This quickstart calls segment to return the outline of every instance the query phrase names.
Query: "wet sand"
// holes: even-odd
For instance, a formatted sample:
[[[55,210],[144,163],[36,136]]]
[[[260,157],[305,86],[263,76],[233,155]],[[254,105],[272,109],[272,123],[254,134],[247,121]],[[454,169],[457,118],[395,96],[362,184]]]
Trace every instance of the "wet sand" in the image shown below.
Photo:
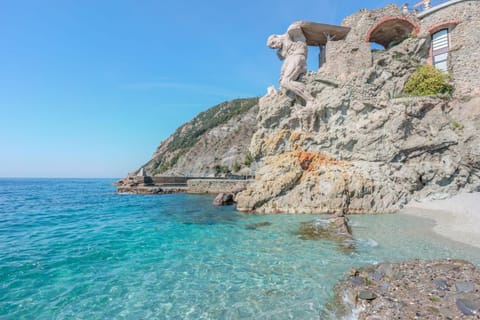
[[[426,218],[434,220],[436,224],[433,229],[436,233],[453,240],[480,248],[480,193],[463,193],[447,199],[439,200],[431,200],[419,202],[414,200],[406,206],[400,213]]]

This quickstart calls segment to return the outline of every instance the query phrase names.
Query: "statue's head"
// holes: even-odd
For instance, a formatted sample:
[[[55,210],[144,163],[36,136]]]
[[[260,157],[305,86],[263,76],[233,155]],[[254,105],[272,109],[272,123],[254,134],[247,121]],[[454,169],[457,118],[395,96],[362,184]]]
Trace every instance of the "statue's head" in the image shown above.
[[[278,35],[271,35],[267,40],[267,46],[273,49],[277,49],[282,47],[282,37]]]

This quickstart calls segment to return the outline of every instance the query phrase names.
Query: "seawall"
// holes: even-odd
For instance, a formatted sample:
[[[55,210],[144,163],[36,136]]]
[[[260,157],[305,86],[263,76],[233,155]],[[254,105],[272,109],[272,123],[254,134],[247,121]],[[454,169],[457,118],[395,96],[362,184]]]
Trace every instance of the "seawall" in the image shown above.
[[[225,179],[221,180],[217,179],[192,179],[187,181],[187,192],[190,193],[197,194],[212,193],[216,194],[221,193],[232,193],[236,190],[251,183],[254,180],[239,180],[231,179],[233,180]]]

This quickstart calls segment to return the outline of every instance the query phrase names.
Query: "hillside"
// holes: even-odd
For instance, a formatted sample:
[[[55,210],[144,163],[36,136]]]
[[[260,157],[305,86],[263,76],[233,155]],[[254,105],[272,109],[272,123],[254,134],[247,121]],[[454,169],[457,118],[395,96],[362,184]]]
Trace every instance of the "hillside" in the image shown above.
[[[229,173],[237,173],[250,174],[250,167],[251,163],[248,150],[252,136],[256,129],[256,119],[258,98],[248,98],[246,99],[237,99],[219,104],[201,113],[189,122],[178,128],[173,134],[160,144],[150,160],[143,167],[147,174],[153,176],[157,175],[168,176],[211,176]]]

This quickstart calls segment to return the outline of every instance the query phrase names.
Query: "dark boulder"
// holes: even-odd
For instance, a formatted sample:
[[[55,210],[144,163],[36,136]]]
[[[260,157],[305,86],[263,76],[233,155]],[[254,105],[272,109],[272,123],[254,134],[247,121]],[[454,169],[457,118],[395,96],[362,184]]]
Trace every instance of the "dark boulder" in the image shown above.
[[[232,193],[221,193],[217,195],[213,202],[213,205],[218,206],[233,205],[234,203],[234,197]]]

